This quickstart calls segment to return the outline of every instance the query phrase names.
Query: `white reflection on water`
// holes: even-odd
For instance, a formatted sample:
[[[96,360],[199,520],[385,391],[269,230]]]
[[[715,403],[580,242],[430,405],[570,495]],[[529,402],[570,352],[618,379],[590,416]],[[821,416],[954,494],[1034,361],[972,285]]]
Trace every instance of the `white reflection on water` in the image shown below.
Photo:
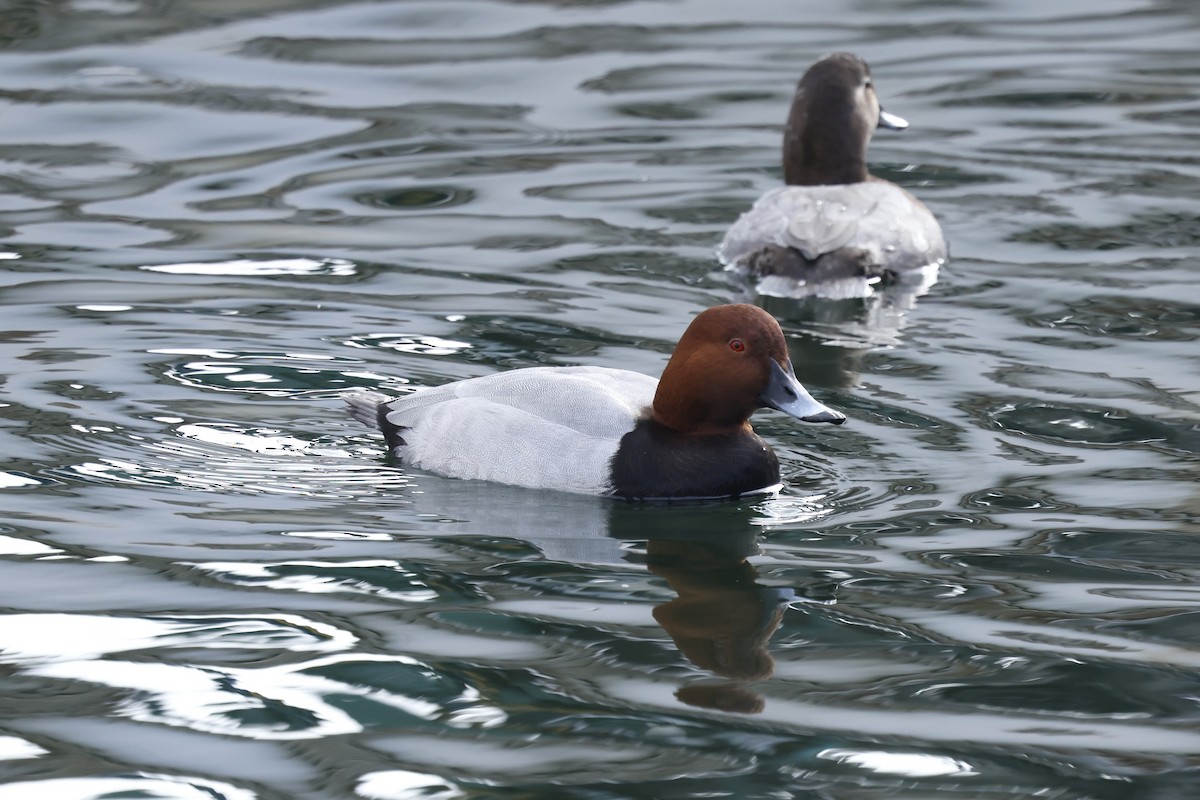
[[[1174,665],[1190,669],[1200,668],[1200,651],[1168,644],[1053,624],[1039,624],[1011,619],[998,620],[966,613],[948,613],[942,609],[935,612],[925,609],[892,607],[888,614],[910,625],[916,625],[937,636],[972,642],[977,648],[1008,652],[1054,653],[1068,659],[1108,660],[1138,664]]]
[[[358,641],[354,635],[329,625],[293,615],[281,614],[269,620],[243,615],[137,618],[74,614],[8,614],[0,617],[0,663],[40,663],[98,658],[107,654],[158,647],[265,649],[285,648],[295,651],[325,651],[346,649]]]
[[[413,603],[431,602],[438,599],[438,593],[424,584],[418,576],[391,560],[372,560],[328,562],[314,561],[295,561],[258,564],[245,562],[214,562],[195,564],[198,568],[232,584],[271,588],[275,590],[308,593],[337,593],[350,592],[370,594]],[[351,579],[346,575],[355,570],[375,570],[384,571],[406,582],[411,588],[405,591],[398,591]],[[296,571],[311,570],[301,574],[281,574],[285,571]],[[337,574],[323,574],[324,570],[337,569]]]
[[[399,335],[395,333],[374,333],[351,338],[343,342],[348,346],[357,348],[376,347],[407,353],[421,354],[434,356],[453,355],[463,350],[471,349],[473,345],[469,343],[430,335]]]
[[[463,796],[462,792],[437,776],[402,770],[390,770],[365,774],[360,780],[356,788],[356,794],[374,800],[399,800],[403,798],[419,797],[428,800],[448,800]]]
[[[127,443],[93,434],[114,432],[111,428],[78,426],[77,431],[94,435],[87,440],[88,459],[62,468],[71,481],[85,478],[100,482],[206,491],[320,497],[342,497],[376,493],[386,487],[407,487],[411,478],[404,472],[360,457],[342,447],[285,435],[277,429],[247,428],[232,424],[181,424],[175,438],[145,441],[139,436],[126,434],[138,444],[130,448]],[[373,442],[363,449],[377,457],[379,447]],[[98,448],[121,452],[119,457],[96,452]]]
[[[171,274],[190,275],[225,276],[320,275],[349,276],[355,274],[355,266],[352,262],[341,259],[320,259],[294,258],[273,260],[237,260],[221,262],[193,263],[183,263],[141,266],[142,270]]]
[[[395,537],[386,533],[374,533],[358,531],[323,530],[306,530],[302,531],[281,531],[279,535],[301,538],[323,540],[358,541],[391,541]]]
[[[501,709],[481,703],[479,692],[468,685],[445,704],[457,707],[451,711],[440,704],[415,696],[344,682],[310,671],[366,661],[424,668],[420,661],[404,656],[357,654],[350,656],[338,654],[296,664],[254,669],[98,660],[46,664],[27,670],[30,675],[94,683],[132,692],[132,697],[118,707],[117,713],[139,721],[264,740],[304,740],[363,732],[365,724],[342,708],[348,697],[355,697],[428,721],[438,721],[451,728],[489,728],[507,721],[507,716]]]
[[[232,428],[232,426],[220,427],[208,425],[189,424],[180,426],[177,430],[180,435],[199,441],[206,442],[262,454],[286,454],[299,452],[309,448],[310,443],[288,436],[271,436],[249,435]],[[240,376],[240,380],[250,380],[250,375]],[[269,376],[262,376],[267,380],[274,380]]]
[[[1027,748],[1061,747],[1066,743],[1077,749],[1136,754],[1200,754],[1200,735],[1195,730],[1169,726],[1148,720],[1142,723],[1091,717],[1075,718],[1061,714],[930,711],[915,706],[903,709],[865,707],[849,702],[799,700],[772,696],[769,687],[763,692],[766,702],[757,719],[767,728],[840,731],[857,736],[880,737],[907,737],[917,731],[928,741],[1006,745]],[[659,682],[626,678],[603,680],[605,691],[621,700],[675,711],[679,708],[670,688]]]
[[[37,556],[47,555],[62,552],[57,549],[35,541],[14,537],[0,536],[0,555]]]
[[[119,797],[138,797],[153,800],[254,800],[258,797],[256,793],[222,782],[196,778],[147,773],[139,773],[134,777],[119,776],[98,778],[90,777],[53,779],[38,781],[25,781],[0,785],[0,800],[30,800],[34,798],[52,798],[56,800],[100,800]]]
[[[818,752],[815,757],[852,765],[877,773],[919,777],[969,776],[980,774],[963,761],[945,756],[919,753],[902,753],[882,751],[862,751],[830,748]]]
[[[358,363],[331,355],[303,352],[278,352],[274,351],[234,352],[186,348],[184,349],[153,349],[146,352],[158,354],[196,355],[214,358],[266,358],[282,360],[311,360],[327,362]]]
[[[767,528],[775,526],[800,526],[811,525],[835,512],[835,498],[831,492],[815,492],[803,494],[778,494],[755,507],[759,514],[752,523]],[[781,484],[773,488],[779,491],[785,487]]]
[[[361,732],[362,726],[348,714],[324,701],[322,696],[344,694],[344,685],[321,677],[272,675],[272,670],[261,671],[113,661],[78,661],[37,667],[29,672],[44,677],[90,682],[133,692],[135,697],[120,705],[118,713],[141,722],[156,722],[201,731],[266,739],[302,739]],[[267,712],[270,707],[282,708],[298,721],[291,723],[268,713],[262,721],[249,721],[254,714]],[[429,708],[406,709],[413,714]]]
[[[48,751],[30,742],[15,736],[0,736],[0,760],[17,760],[33,758],[46,754]]]
[[[10,488],[24,486],[38,485],[39,481],[14,473],[0,471],[0,488]]]
[[[402,473],[370,465],[354,468],[295,463],[275,464],[232,462],[210,465],[207,473],[188,472],[185,465],[145,466],[126,461],[105,458],[99,461],[73,465],[69,469],[74,475],[108,482],[149,486],[167,486],[201,491],[288,495],[312,497],[343,497],[366,494],[377,494],[381,487],[404,487],[408,482]]]
[[[562,737],[547,731],[517,738],[452,736],[434,737],[413,732],[374,740],[371,747],[396,760],[454,776],[459,782],[504,787],[533,783],[536,788],[515,796],[543,798],[642,797],[728,797],[722,792],[704,793],[659,794],[646,791],[604,793],[589,785],[621,784],[643,788],[662,786],[680,775],[717,777],[744,772],[747,765],[724,747],[702,750],[671,746],[652,736],[598,742],[595,738]],[[492,799],[499,793],[483,791],[472,795]],[[757,798],[765,796],[749,793],[736,795]],[[795,796],[781,791],[779,797]]]

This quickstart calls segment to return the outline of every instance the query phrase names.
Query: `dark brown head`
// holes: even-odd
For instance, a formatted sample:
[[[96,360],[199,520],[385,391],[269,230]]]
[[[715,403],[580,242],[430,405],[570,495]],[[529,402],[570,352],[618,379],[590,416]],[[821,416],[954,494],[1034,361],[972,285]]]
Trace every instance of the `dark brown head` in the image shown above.
[[[819,60],[806,71],[798,85],[785,129],[783,147],[784,180],[788,185],[814,185],[854,183],[867,180],[866,151],[871,135],[877,127],[901,129],[908,126],[903,119],[882,111],[876,95],[868,65],[859,57],[849,53],[834,53]]]
[[[806,421],[842,422],[846,417],[816,402],[795,379],[783,334],[775,318],[759,307],[747,304],[732,304],[710,308],[696,317],[682,336],[660,380],[653,405],[654,417],[659,423],[682,433],[707,434],[728,433],[748,425],[748,419],[756,409],[769,406]]]

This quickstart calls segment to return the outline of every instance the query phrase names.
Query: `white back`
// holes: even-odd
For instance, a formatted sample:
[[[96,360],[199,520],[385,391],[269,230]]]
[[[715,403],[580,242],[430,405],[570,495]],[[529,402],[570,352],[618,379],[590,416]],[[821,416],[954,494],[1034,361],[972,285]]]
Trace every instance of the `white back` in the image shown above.
[[[651,407],[658,379],[630,371],[593,367],[542,367],[510,371],[423,390],[387,403],[387,420],[406,429],[401,434],[406,443],[394,454],[408,464],[448,476],[598,495],[610,489],[610,463],[622,438]]]
[[[945,242],[939,225],[927,208],[901,187],[887,181],[873,180],[853,184],[779,187],[766,193],[730,227],[718,249],[718,256],[726,266],[734,266],[759,249],[770,244],[797,248],[809,259],[846,247],[866,250],[872,254],[874,262],[898,270],[907,270],[944,262],[946,255]]]

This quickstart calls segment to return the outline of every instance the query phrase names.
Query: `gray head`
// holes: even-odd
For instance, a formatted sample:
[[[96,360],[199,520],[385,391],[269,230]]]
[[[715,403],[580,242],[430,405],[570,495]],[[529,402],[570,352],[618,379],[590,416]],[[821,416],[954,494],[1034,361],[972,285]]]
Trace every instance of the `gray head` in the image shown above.
[[[876,96],[869,67],[860,57],[849,53],[833,53],[822,58],[812,65],[801,78],[795,94],[785,129],[783,148],[784,178],[788,185],[847,184],[867,180],[866,149],[873,131],[878,127],[903,129],[909,124],[901,118],[883,111]]]

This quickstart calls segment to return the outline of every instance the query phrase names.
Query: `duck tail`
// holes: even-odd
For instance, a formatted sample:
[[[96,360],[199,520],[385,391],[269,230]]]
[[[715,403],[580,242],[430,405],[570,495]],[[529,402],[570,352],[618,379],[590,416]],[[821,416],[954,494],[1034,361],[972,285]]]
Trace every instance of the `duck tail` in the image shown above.
[[[363,424],[374,429],[381,429],[381,406],[392,398],[379,393],[366,391],[360,391],[341,396],[347,406],[347,410],[351,417]]]

